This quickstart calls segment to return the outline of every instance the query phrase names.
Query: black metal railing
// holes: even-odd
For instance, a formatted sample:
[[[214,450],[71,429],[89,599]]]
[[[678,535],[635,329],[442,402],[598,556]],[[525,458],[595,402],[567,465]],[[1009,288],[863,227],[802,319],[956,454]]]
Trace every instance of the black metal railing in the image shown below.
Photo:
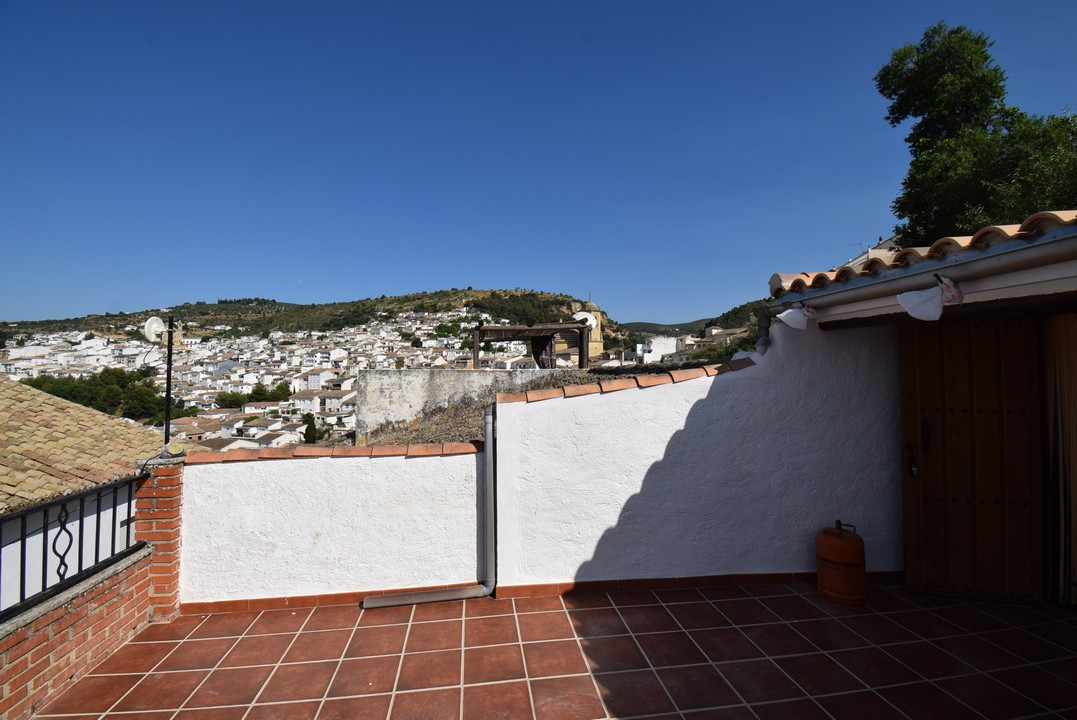
[[[0,516],[0,622],[21,613],[132,553],[146,543],[134,542],[135,487],[144,475],[100,486],[44,504]]]

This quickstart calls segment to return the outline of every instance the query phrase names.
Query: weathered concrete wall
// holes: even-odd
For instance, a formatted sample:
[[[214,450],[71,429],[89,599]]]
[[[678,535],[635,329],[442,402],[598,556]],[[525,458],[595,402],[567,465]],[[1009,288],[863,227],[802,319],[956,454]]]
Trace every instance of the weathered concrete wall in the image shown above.
[[[393,589],[476,582],[481,556],[477,539],[482,530],[480,512],[482,453],[453,456],[295,459],[194,465],[185,469],[180,597],[183,603],[328,594],[366,590]]]
[[[407,370],[377,370],[359,371],[355,388],[357,404],[356,427],[357,434],[362,436],[387,423],[406,423],[425,414],[466,399],[473,399],[480,405],[492,403],[497,392],[516,392],[558,377],[579,375],[577,370],[460,371],[447,369],[411,369]]]
[[[498,567],[501,586],[594,580],[815,571],[814,533],[838,519],[856,524],[865,539],[869,571],[899,570],[902,566],[900,493],[899,406],[896,337],[892,327],[826,332],[775,327],[772,348],[757,366],[722,375],[649,388],[497,406]]]

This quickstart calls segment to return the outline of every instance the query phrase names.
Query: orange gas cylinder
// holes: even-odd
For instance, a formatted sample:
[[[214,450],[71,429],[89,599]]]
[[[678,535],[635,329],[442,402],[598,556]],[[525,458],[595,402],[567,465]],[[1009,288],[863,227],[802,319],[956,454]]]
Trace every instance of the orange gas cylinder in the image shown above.
[[[862,538],[855,532],[855,526],[844,524],[839,520],[834,527],[827,527],[816,534],[816,546],[818,582],[818,591],[825,598],[840,605],[851,606],[863,606],[866,600],[866,581],[864,543]]]

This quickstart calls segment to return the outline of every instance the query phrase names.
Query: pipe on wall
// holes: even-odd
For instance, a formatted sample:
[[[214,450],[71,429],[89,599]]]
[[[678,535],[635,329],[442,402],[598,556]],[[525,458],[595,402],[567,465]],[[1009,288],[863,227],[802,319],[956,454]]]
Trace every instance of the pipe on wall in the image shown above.
[[[484,412],[483,485],[482,503],[484,523],[483,555],[484,559],[484,577],[480,584],[465,587],[369,596],[362,600],[363,608],[376,608],[486,597],[492,594],[496,586],[496,523],[495,440],[494,405],[489,405]]]

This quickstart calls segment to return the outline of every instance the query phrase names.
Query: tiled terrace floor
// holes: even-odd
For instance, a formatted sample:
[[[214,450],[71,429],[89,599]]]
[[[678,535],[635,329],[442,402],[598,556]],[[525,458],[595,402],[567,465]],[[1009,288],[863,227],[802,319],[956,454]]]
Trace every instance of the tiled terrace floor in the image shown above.
[[[847,610],[818,599],[811,585],[768,585],[461,602],[366,610],[351,606],[189,616],[148,628],[45,709],[40,717],[176,720],[363,720],[527,718],[565,720],[608,717],[695,720],[722,718],[869,718],[1077,718],[1077,614],[1064,610],[913,595],[895,586],[873,586],[866,610]]]

